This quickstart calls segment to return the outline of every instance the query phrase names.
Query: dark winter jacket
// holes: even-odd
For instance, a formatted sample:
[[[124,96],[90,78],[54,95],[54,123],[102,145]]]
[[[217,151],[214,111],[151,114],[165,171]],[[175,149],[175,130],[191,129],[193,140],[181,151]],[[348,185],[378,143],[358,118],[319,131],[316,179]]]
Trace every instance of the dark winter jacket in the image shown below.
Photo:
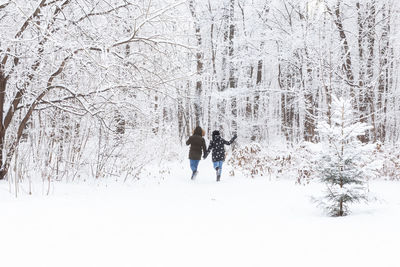
[[[212,141],[211,141],[206,154],[205,157],[206,158],[211,150],[212,150],[212,160],[213,162],[220,161],[224,161],[225,159],[225,152],[224,145],[230,145],[237,137],[236,135],[229,141],[224,140],[219,134],[214,135],[214,133],[213,132],[213,137]]]
[[[191,145],[190,148],[189,155],[189,159],[196,160],[200,160],[202,155],[202,149],[203,151],[203,155],[205,155],[207,149],[205,141],[203,137],[202,136],[203,132],[202,128],[198,126],[198,127],[195,128],[193,135],[189,137],[190,138],[186,141],[186,145]]]

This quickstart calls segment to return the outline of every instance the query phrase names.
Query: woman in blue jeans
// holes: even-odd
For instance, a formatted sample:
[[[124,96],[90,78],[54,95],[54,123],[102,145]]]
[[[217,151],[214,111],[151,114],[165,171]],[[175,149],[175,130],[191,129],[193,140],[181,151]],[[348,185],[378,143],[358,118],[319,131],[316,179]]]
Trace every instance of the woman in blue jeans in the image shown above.
[[[225,152],[224,145],[229,145],[233,142],[234,142],[237,137],[236,133],[230,141],[228,141],[224,140],[220,135],[219,131],[215,130],[212,134],[212,141],[211,141],[207,151],[204,156],[204,160],[208,155],[209,153],[212,149],[212,159],[214,168],[216,171],[217,178],[217,182],[221,181],[220,180],[221,175],[222,171],[222,166],[225,159]]]
[[[203,137],[205,133],[203,129],[199,126],[197,126],[194,131],[192,137],[191,135],[187,141],[186,140],[186,145],[190,145],[189,156],[192,173],[191,179],[194,180],[198,173],[197,169],[198,167],[199,162],[201,159],[202,151],[204,156],[205,155],[207,149],[205,141]]]

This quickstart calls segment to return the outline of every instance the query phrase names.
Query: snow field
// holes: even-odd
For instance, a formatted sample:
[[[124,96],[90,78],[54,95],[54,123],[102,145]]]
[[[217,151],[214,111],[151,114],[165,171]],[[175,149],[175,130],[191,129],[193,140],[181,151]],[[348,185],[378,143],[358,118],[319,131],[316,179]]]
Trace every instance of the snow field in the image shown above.
[[[17,199],[8,192],[8,183],[0,182],[0,226],[2,230],[0,246],[0,266],[37,267],[55,266],[59,267],[70,266],[78,267],[101,266],[131,267],[202,266],[212,267],[255,266],[399,266],[397,250],[400,241],[400,182],[371,182],[370,187],[379,200],[355,206],[351,215],[343,218],[327,218],[310,200],[311,195],[319,194],[323,188],[321,184],[296,185],[290,180],[271,181],[261,178],[227,177],[226,169],[221,183],[214,182],[214,172],[208,164],[203,162],[197,180],[192,182],[186,177],[190,171],[180,167],[173,171],[169,179],[140,181],[128,184],[104,183],[96,185],[55,183],[53,192],[49,197],[38,194],[31,196],[23,195]]]

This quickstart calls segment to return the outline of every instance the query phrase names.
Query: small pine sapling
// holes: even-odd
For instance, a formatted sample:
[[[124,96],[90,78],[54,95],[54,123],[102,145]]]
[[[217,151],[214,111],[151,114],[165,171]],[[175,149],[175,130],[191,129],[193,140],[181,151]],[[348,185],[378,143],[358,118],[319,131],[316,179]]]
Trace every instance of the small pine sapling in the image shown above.
[[[367,201],[366,179],[366,175],[365,171],[362,167],[367,160],[369,150],[371,146],[361,142],[358,137],[363,136],[370,127],[364,123],[358,122],[351,105],[350,101],[343,98],[339,98],[333,97],[332,106],[332,114],[330,122],[326,121],[319,122],[317,128],[321,142],[321,150],[317,166],[317,173],[321,181],[327,185],[327,193],[317,201],[327,212],[331,216],[344,216],[349,214],[349,204],[354,202]]]

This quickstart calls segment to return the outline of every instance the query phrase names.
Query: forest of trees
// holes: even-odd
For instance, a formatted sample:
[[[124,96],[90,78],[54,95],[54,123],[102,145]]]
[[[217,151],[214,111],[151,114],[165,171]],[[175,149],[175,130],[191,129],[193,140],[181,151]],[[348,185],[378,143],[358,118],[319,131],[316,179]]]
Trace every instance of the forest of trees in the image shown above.
[[[44,179],[74,179],[85,173],[97,178],[115,175],[133,178],[150,158],[163,157],[186,138],[197,125],[204,127],[209,138],[212,130],[218,129],[228,136],[237,131],[241,143],[255,142],[265,147],[276,143],[290,146],[304,142],[319,142],[316,126],[320,120],[330,121],[332,96],[351,99],[352,108],[357,112],[360,122],[372,126],[360,141],[395,148],[399,141],[400,127],[400,93],[398,89],[399,54],[398,37],[398,2],[393,0],[157,0],[17,0],[0,0],[0,166],[0,179],[10,176],[20,177],[32,172],[41,174]]]

